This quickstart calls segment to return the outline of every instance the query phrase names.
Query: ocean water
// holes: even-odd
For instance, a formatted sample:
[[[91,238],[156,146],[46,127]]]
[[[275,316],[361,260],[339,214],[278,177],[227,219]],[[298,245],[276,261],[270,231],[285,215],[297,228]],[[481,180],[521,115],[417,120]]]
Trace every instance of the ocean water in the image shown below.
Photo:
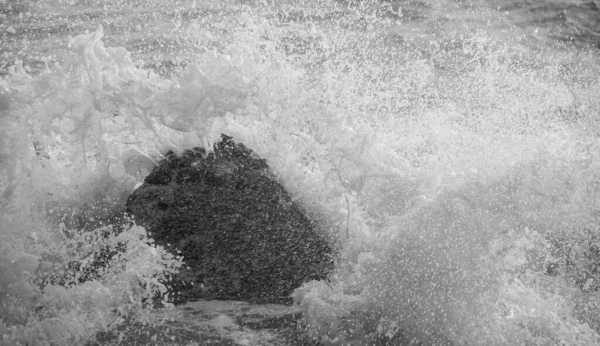
[[[305,284],[293,297],[305,310],[306,335],[330,345],[368,345],[378,340],[393,345],[600,345],[600,59],[600,5],[595,1],[344,1],[340,0],[272,1],[8,0],[0,5],[0,300],[0,333],[5,344],[82,344],[98,330],[113,327],[135,300],[121,272],[151,280],[170,267],[154,257],[167,256],[151,246],[129,255],[118,278],[77,285],[39,289],[34,283],[47,266],[59,266],[83,252],[73,253],[74,219],[102,220],[134,190],[166,151],[211,145],[224,132],[264,157],[282,182],[340,250],[330,281]],[[144,230],[137,227],[126,234],[149,245]]]

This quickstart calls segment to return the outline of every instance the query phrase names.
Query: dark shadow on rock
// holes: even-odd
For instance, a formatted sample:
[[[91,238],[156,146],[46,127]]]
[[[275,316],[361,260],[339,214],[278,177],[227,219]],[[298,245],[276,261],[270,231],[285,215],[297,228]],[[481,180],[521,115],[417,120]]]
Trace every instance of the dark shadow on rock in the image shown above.
[[[261,303],[291,303],[290,294],[305,281],[325,279],[333,266],[333,251],[326,239],[316,231],[313,225],[270,171],[265,161],[241,144],[235,144],[231,137],[223,136],[222,140],[214,146],[214,152],[207,154],[203,149],[187,150],[180,156],[170,152],[130,197],[127,203],[127,210],[135,219],[138,224],[144,226],[157,243],[172,253],[184,255],[185,266],[174,280],[173,289],[179,292],[174,302],[183,302],[201,298],[230,299]]]

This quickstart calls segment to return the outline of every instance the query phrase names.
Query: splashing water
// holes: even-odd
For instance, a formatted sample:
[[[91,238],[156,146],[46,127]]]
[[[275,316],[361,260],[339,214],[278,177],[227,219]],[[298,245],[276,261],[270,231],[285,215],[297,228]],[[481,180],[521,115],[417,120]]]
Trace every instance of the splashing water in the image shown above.
[[[166,150],[210,145],[224,133],[247,145],[267,160],[287,188],[322,225],[322,229],[338,244],[339,258],[330,282],[309,282],[294,292],[294,300],[305,308],[304,324],[308,335],[324,343],[337,345],[382,343],[439,345],[600,344],[600,221],[599,68],[592,14],[582,17],[578,8],[593,9],[591,4],[551,3],[534,5],[431,1],[385,2],[367,1],[235,2],[206,3],[199,1],[158,2],[90,1],[53,1],[25,2],[20,9],[3,10],[1,60],[6,72],[0,83],[0,238],[0,292],[2,341],[14,343],[85,343],[95,331],[114,326],[115,312],[85,300],[101,294],[108,307],[122,311],[131,305],[130,277],[154,280],[159,272],[173,269],[173,257],[152,246],[140,226],[128,231],[134,245],[125,273],[115,279],[41,291],[33,282],[42,263],[68,251],[70,224],[64,224],[65,216],[93,209],[92,217],[105,218],[114,205],[121,204]],[[36,313],[36,306],[54,306],[54,314],[44,317]],[[154,262],[159,271],[148,272]]]

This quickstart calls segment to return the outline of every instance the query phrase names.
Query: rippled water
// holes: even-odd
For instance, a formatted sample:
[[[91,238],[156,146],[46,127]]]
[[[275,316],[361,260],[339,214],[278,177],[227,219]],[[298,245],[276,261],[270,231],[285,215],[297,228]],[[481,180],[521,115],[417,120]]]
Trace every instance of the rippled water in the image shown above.
[[[122,202],[166,150],[209,144],[224,132],[264,156],[284,184],[318,221],[340,250],[336,270],[329,283],[312,283],[298,290],[294,298],[305,310],[306,335],[330,344],[369,343],[463,345],[598,344],[600,296],[600,183],[599,68],[598,51],[600,14],[596,1],[394,1],[390,2],[348,1],[44,1],[0,2],[0,158],[2,206],[3,291],[3,339],[24,342],[34,329],[41,340],[57,340],[46,328],[53,323],[63,326],[72,343],[84,339],[91,328],[72,322],[79,319],[94,320],[87,309],[71,310],[60,304],[51,319],[38,316],[33,301],[53,302],[59,294],[39,292],[27,284],[39,261],[62,251],[61,226],[56,217],[94,206],[99,209]],[[115,297],[115,288],[107,281],[93,287]],[[23,310],[6,308],[17,300]],[[87,285],[76,292],[90,296]]]
[[[283,2],[273,3],[225,1],[207,4],[201,1],[107,1],[102,3],[91,1],[41,1],[15,0],[2,5],[0,30],[3,43],[0,53],[1,73],[6,74],[16,58],[22,60],[33,70],[43,67],[46,62],[60,61],[66,50],[65,43],[67,35],[77,35],[86,30],[94,30],[98,24],[103,24],[106,34],[105,42],[110,45],[127,47],[136,60],[141,59],[149,66],[170,67],[189,60],[204,49],[222,46],[227,32],[231,31],[243,10],[237,5],[241,4],[256,11],[272,12],[264,14],[284,21],[323,23],[343,15],[345,2],[318,3],[312,7],[310,2]],[[600,12],[596,1],[455,1],[383,1],[388,10],[387,16],[399,23],[395,37],[404,41],[418,41],[426,37],[439,39],[446,34],[457,34],[451,31],[482,31],[508,34],[514,39],[528,40],[533,47],[550,46],[559,49],[561,43],[570,43],[569,47],[597,47],[600,36]],[[448,26],[454,27],[450,32],[440,33]]]

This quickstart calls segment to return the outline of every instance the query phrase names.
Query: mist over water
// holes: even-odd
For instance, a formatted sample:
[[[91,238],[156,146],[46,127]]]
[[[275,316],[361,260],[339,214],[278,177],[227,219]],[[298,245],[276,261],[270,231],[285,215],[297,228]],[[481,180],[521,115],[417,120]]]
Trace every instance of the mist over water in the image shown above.
[[[0,120],[1,268],[2,334],[8,343],[36,329],[40,340],[56,338],[42,327],[47,320],[25,323],[36,298],[49,296],[29,284],[40,260],[64,250],[65,216],[92,208],[100,219],[128,196],[167,150],[181,151],[200,144],[209,147],[223,132],[262,155],[291,193],[321,225],[340,251],[330,283],[314,282],[298,290],[294,298],[305,310],[306,334],[327,344],[370,344],[379,339],[394,344],[458,345],[599,344],[600,327],[600,160],[598,25],[600,16],[596,2],[496,2],[412,1],[398,2],[292,1],[288,2],[232,1],[38,1],[0,4]],[[88,328],[73,324],[78,314],[62,307],[53,320],[75,335],[70,340],[84,340]],[[117,296],[112,285],[102,283],[108,297]],[[23,310],[11,308],[17,300]]]

